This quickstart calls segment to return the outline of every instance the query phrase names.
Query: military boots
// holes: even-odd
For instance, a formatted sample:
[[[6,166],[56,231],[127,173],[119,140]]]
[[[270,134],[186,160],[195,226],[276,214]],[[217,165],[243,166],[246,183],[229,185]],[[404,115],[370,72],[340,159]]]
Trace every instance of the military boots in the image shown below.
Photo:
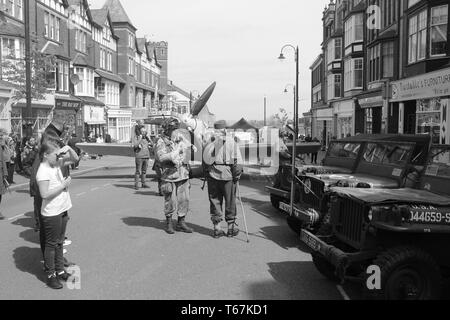
[[[170,218],[166,218],[166,232],[169,234],[174,234],[175,232],[173,225],[173,222],[171,216]]]
[[[193,229],[189,228],[187,225],[185,221],[185,217],[179,217],[178,219],[178,223],[176,227],[176,231],[187,233],[193,233]]]

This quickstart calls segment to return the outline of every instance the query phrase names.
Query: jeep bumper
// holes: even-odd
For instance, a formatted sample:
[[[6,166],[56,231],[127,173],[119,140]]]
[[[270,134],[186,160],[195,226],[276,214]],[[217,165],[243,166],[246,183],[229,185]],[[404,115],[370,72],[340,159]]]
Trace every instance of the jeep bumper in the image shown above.
[[[293,217],[297,219],[303,223],[309,225],[313,225],[317,224],[320,220],[320,216],[321,217],[320,213],[315,210],[311,208],[303,207],[295,205],[294,206],[294,212],[291,212],[291,208],[290,204],[282,203],[280,203],[280,210]]]
[[[315,252],[321,255],[329,262],[337,268],[347,267],[349,259],[349,255],[341,250],[333,246],[326,243],[317,236],[305,230],[302,230],[301,237],[301,241],[308,247]]]
[[[265,187],[266,191],[272,195],[278,196],[279,197],[290,201],[290,196],[291,196],[290,192],[275,188],[271,187]]]

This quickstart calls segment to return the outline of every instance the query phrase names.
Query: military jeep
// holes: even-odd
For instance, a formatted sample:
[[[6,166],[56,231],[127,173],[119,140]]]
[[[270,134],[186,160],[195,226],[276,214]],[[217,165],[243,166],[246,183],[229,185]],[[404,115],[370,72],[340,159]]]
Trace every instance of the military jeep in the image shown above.
[[[331,190],[330,225],[323,225],[317,236],[306,230],[302,230],[301,239],[312,250],[313,261],[316,267],[322,274],[331,279],[358,281],[362,282],[362,288],[367,298],[394,300],[435,299],[440,297],[443,277],[450,276],[450,252],[447,247],[450,242],[450,146],[432,146],[426,166],[421,176],[418,189],[407,188],[392,190],[358,189],[336,187]],[[370,270],[379,270],[379,287],[371,286]]]
[[[339,173],[351,173],[355,170],[359,157],[361,156],[360,151],[366,140],[370,139],[370,136],[361,136],[360,139],[350,138],[331,142],[325,157],[320,165],[307,165],[303,162],[297,162],[296,167],[296,176],[304,174]],[[290,204],[292,177],[292,163],[280,163],[280,167],[272,187],[265,187],[270,195],[272,206],[283,211],[286,204]],[[298,186],[296,186],[295,198],[294,202],[298,202],[299,192]],[[299,152],[306,154],[308,150]]]
[[[352,153],[348,153],[350,158],[355,159],[356,163],[355,169],[350,173],[346,172],[312,172],[305,170],[296,176],[296,187],[299,193],[294,202],[294,212],[290,213],[291,207],[283,204],[279,205],[285,212],[289,213],[288,224],[296,233],[300,234],[302,228],[306,228],[316,233],[321,223],[326,218],[329,208],[329,190],[333,187],[338,187],[372,189],[395,189],[407,186],[414,187],[418,182],[419,173],[423,170],[427,157],[431,141],[430,136],[392,135],[374,135]],[[340,145],[335,145],[329,150],[329,154],[341,154],[342,150],[336,149]],[[378,138],[384,140],[374,140]]]

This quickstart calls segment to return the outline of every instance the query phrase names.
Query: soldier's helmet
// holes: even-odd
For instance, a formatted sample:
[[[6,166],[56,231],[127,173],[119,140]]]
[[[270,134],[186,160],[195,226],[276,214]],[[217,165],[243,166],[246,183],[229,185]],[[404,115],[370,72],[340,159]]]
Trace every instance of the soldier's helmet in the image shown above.
[[[172,131],[180,128],[180,122],[178,119],[174,118],[170,118],[163,121],[165,122],[162,123],[162,127],[165,133],[166,132]]]

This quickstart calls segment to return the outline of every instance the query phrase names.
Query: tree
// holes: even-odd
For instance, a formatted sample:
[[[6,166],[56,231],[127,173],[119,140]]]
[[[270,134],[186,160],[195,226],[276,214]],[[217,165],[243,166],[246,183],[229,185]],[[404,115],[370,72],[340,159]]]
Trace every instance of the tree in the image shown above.
[[[33,100],[43,100],[50,89],[55,87],[55,75],[56,65],[55,58],[52,56],[45,55],[35,50],[33,50],[31,54],[31,61],[32,75],[31,80],[32,86],[31,95]],[[26,98],[26,75],[25,60],[14,58],[12,54],[2,61],[1,67],[0,78],[14,85],[16,90],[13,99],[17,101]]]
[[[278,121],[279,125],[280,128],[283,129],[288,125],[289,120],[289,116],[287,112],[284,108],[280,108],[279,113],[275,115],[274,116],[274,120]]]

